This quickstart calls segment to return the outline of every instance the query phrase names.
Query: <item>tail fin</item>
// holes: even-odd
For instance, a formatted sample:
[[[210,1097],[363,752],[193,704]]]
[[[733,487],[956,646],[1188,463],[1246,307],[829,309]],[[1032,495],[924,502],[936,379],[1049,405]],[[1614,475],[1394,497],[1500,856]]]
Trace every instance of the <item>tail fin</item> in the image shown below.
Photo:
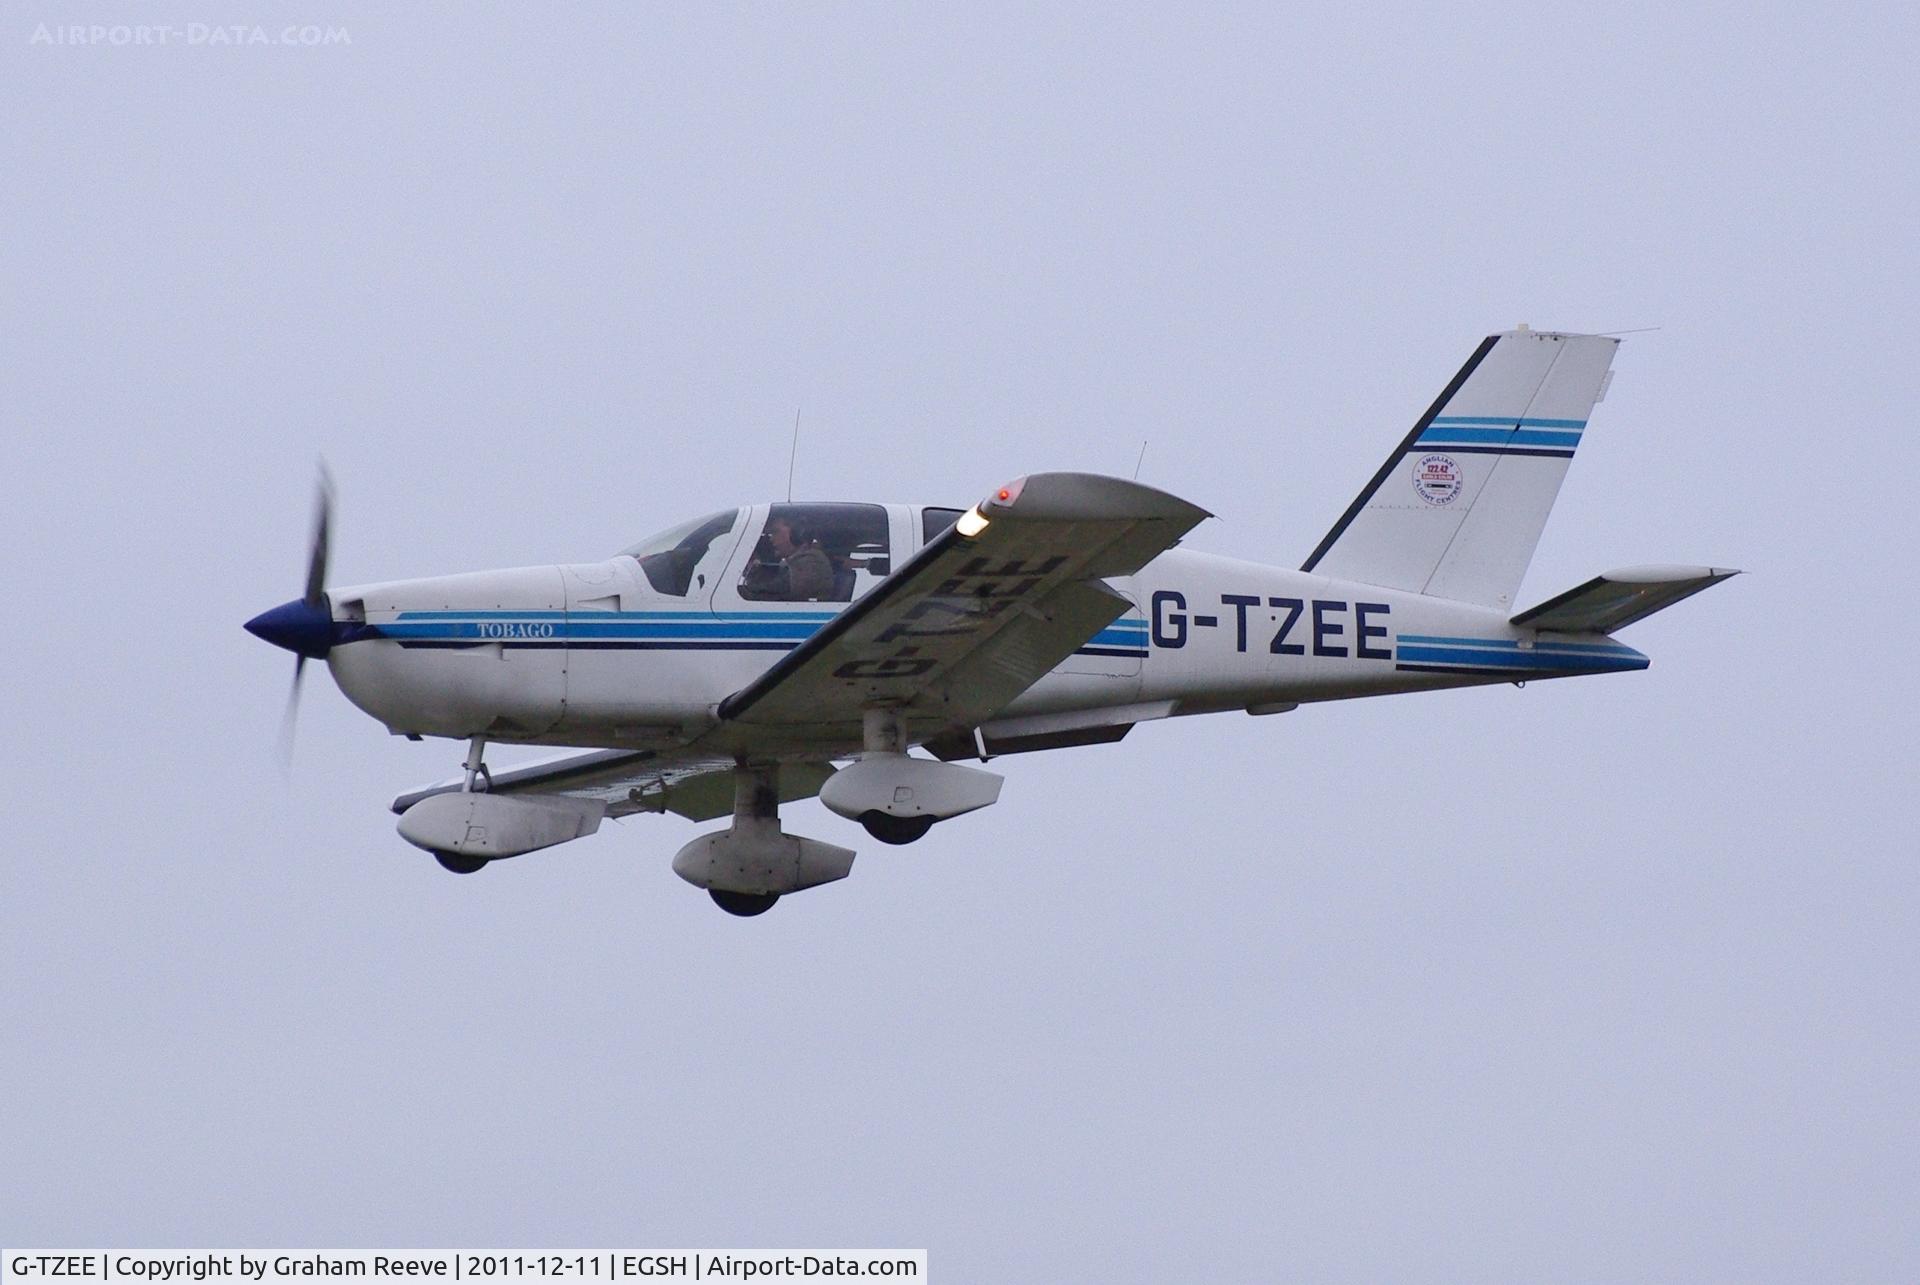
[[[1486,339],[1305,562],[1304,571],[1509,610],[1594,404],[1604,396],[1617,338],[1534,331],[1521,327]]]

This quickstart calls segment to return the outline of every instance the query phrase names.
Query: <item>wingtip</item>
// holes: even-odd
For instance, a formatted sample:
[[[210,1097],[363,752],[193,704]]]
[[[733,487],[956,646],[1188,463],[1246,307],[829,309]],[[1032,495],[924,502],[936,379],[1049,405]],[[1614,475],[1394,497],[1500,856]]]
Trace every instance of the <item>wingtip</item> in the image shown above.
[[[1137,481],[1094,473],[1058,472],[1027,475],[1011,499],[1001,502],[996,494],[982,507],[1002,509],[1011,515],[1061,519],[1183,519],[1193,524],[1215,515],[1181,497]]]

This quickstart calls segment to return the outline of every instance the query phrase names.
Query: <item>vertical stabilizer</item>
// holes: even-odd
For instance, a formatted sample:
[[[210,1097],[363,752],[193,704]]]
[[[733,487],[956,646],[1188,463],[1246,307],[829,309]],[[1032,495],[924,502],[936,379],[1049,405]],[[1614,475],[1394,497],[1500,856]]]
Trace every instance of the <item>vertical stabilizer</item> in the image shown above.
[[[1524,327],[1487,338],[1305,562],[1305,571],[1509,610],[1594,405],[1603,395],[1617,338],[1532,331]]]

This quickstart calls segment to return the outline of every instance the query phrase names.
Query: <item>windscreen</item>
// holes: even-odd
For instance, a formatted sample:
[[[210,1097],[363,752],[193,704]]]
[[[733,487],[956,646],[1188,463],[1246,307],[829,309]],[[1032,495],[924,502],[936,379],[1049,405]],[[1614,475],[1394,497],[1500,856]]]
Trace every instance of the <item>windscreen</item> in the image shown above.
[[[731,546],[717,548],[737,523],[740,510],[729,510],[683,523],[623,551],[623,555],[635,558],[652,588],[659,593],[684,598],[691,590],[707,588],[717,566],[701,567],[712,554],[717,562],[724,559]]]

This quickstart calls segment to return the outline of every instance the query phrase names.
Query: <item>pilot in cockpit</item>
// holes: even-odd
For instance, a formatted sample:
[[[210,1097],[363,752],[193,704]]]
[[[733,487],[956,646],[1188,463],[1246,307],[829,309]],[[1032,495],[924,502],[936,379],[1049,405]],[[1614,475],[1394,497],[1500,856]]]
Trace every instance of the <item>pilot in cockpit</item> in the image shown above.
[[[831,555],[803,528],[786,516],[776,516],[769,523],[764,535],[774,560],[757,562],[750,568],[743,587],[744,596],[757,599],[791,601],[829,600],[835,597],[835,569]]]

